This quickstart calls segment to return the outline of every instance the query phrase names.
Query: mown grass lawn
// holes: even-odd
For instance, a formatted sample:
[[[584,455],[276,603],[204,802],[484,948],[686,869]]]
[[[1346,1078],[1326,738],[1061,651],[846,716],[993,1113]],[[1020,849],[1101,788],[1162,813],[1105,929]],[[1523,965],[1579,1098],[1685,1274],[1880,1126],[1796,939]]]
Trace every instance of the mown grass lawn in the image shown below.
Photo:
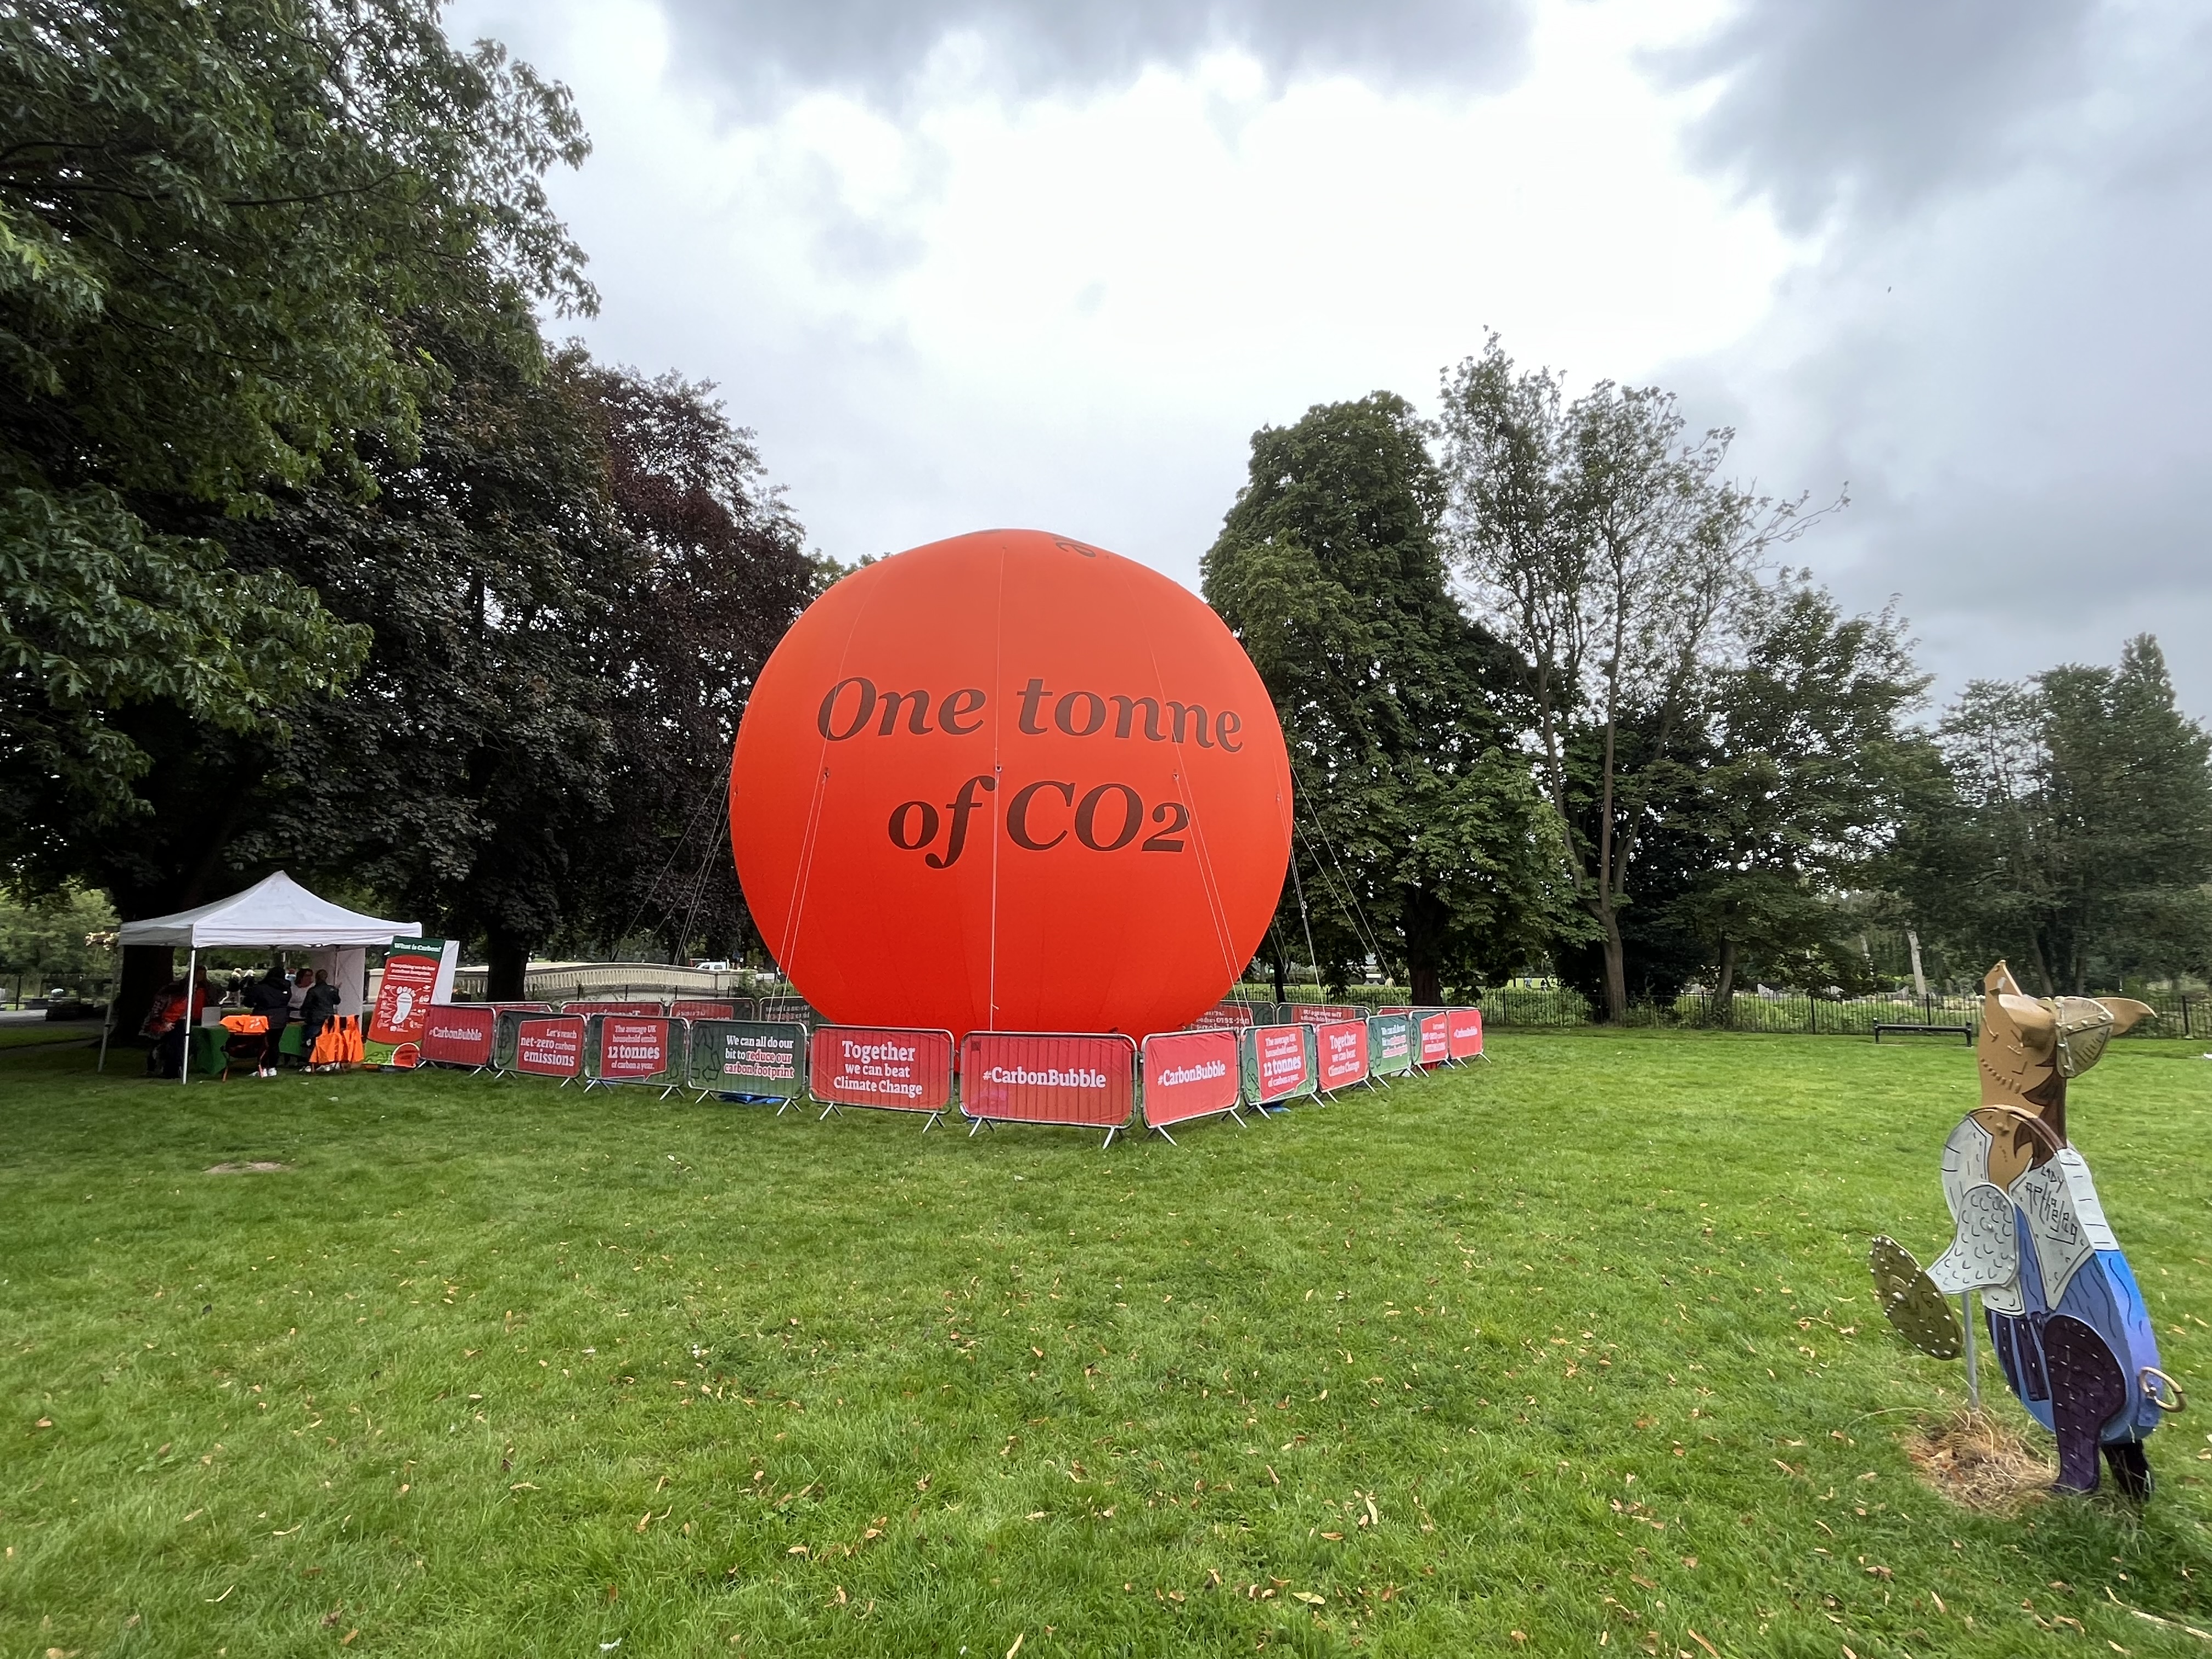
[[[0,1655],[457,1655],[1288,1653],[1823,1655],[2206,1652],[2206,1644],[2130,1610],[2212,1628],[2212,1411],[2179,1417],[2151,1443],[2161,1490],[2144,1513],[2106,1498],[2045,1503],[2011,1522],[1965,1513],[1916,1481],[1899,1437],[1959,1405],[1962,1373],[1905,1350],[1874,1310],[1863,1264],[1869,1235],[1888,1230],[1929,1258],[1945,1240],[1938,1149],[1974,1089],[1967,1050],[1820,1037],[1505,1034],[1492,1063],[1283,1116],[1101,1151],[1079,1133],[929,1133],[884,1115],[832,1120],[441,1074],[163,1086],[93,1073],[87,1049],[1,1054]],[[2075,1088],[2071,1118],[2184,1385],[2207,1380],[2212,1072],[2193,1045],[2128,1042]],[[279,1159],[286,1174],[208,1175],[210,1164]]]
[[[88,1038],[96,1043],[100,1031],[98,1021],[76,1021],[53,1024],[41,1020],[33,1022],[11,1022],[0,1024],[0,1049],[44,1046],[58,1043],[82,1043]],[[132,1049],[125,1057],[133,1066],[143,1063],[143,1050]]]

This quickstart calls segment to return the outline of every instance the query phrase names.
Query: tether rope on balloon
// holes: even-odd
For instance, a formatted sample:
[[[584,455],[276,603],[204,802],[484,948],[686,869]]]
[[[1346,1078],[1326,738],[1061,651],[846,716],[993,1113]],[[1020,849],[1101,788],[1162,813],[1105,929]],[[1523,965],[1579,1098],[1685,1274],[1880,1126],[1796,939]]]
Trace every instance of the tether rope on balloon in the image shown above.
[[[1337,896],[1364,950],[1372,956],[1380,969],[1383,960],[1378,935],[1366,919],[1358,893],[1333,846],[1319,813],[1308,811],[1314,832],[1320,836],[1343,888]],[[1317,872],[1328,884],[1328,872],[1316,860]]]
[[[694,879],[683,927],[678,937],[678,955],[687,954],[693,926],[714,859],[719,850],[729,845],[729,827],[726,769],[725,787],[721,791],[722,811],[714,821],[719,832],[708,837]]]
[[[726,763],[715,789],[694,808],[659,872],[643,889],[625,926],[613,943],[616,950],[621,949],[623,942],[629,937],[646,908],[653,902],[699,823],[719,793],[726,815],[727,787],[729,765]],[[709,848],[714,844],[710,836]]]

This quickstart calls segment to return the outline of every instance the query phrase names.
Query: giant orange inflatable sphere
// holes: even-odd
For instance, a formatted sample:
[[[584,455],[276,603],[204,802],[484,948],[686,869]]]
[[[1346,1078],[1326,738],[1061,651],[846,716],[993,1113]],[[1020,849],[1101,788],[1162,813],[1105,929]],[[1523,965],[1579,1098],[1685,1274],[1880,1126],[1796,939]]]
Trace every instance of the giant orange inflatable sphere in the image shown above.
[[[1269,697],[1242,648],[1209,608],[1166,576],[1100,549],[1037,531],[990,531],[928,544],[871,564],[837,583],[797,620],[763,668],[740,726],[729,791],[733,850],[747,902],[764,939],[799,991],[830,1020],[969,1030],[1151,1032],[1182,1026],[1220,998],[1260,946],[1285,875],[1293,806],[1286,752]]]

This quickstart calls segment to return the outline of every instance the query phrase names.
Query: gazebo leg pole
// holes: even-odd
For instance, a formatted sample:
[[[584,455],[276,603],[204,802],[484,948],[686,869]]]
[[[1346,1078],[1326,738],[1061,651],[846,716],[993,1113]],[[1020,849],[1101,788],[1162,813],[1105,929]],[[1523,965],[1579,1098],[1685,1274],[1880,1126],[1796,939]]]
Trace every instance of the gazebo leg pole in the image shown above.
[[[185,977],[185,1007],[183,1018],[184,1040],[180,1066],[179,1084],[181,1087],[188,1081],[191,1051],[196,1030],[193,1022],[193,1005],[197,978],[197,945],[189,948],[187,974]]]
[[[112,988],[104,1020],[99,1060],[95,1072],[104,1073],[105,1059],[113,1022],[115,1005],[117,999],[115,988]]]

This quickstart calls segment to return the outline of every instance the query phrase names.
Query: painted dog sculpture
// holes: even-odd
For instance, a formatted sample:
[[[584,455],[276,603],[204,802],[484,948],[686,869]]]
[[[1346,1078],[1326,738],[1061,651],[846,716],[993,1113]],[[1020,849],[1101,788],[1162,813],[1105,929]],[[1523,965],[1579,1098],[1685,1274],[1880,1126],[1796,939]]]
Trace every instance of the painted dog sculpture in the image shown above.
[[[1987,975],[1977,1054],[1982,1103],[1954,1128],[1945,1146],[1942,1180],[1955,1231],[1952,1243],[1923,1274],[1904,1271],[1911,1258],[1888,1240],[1876,1241],[1875,1273],[1884,1309],[1915,1343],[1945,1358],[1958,1352],[1947,1308],[1931,1341],[1931,1292],[1980,1291],[1993,1350],[2013,1394],[2058,1443],[2058,1490],[2087,1492],[2098,1487],[2100,1448],[2118,1487],[2134,1498],[2148,1497],[2153,1482],[2142,1444],[2162,1413],[2182,1404],[2164,1372],[2142,1295],[2102,1211],[2087,1164],[2067,1139],[2066,1082],[2094,1065],[2108,1040],[2154,1011],[2126,999],[2027,998],[2002,962]]]

